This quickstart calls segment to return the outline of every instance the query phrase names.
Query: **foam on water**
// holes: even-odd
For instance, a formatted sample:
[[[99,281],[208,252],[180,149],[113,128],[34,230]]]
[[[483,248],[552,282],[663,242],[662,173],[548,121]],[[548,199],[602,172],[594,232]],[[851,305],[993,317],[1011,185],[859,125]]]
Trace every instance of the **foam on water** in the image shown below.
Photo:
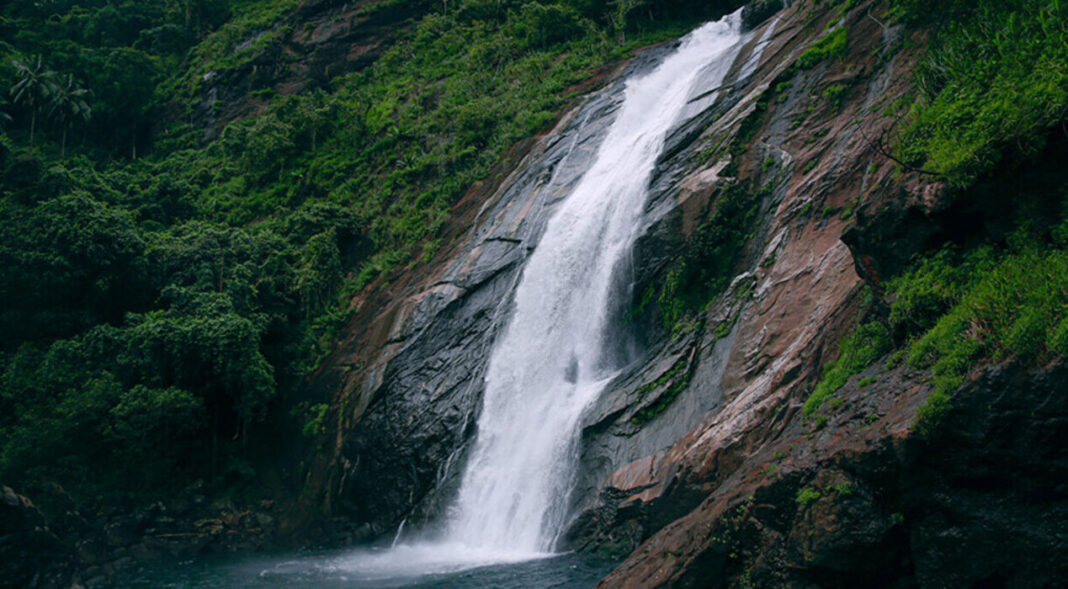
[[[485,393],[474,446],[464,472],[458,496],[438,541],[395,541],[391,550],[360,550],[336,558],[296,563],[292,566],[313,566],[321,572],[365,581],[442,574],[504,563],[518,563],[549,557],[568,521],[569,495],[575,479],[579,417],[618,371],[610,356],[614,337],[611,298],[618,282],[612,276],[634,245],[651,176],[667,135],[683,114],[700,72],[715,72],[707,87],[718,87],[741,47],[740,12],[695,30],[653,72],[626,82],[624,100],[589,170],[554,212],[541,239],[526,264],[515,293],[514,311],[495,345],[488,365]],[[277,567],[262,574],[283,574]]]
[[[618,369],[610,355],[617,333],[612,321],[613,274],[634,246],[654,167],[667,135],[685,109],[700,71],[721,62],[713,87],[719,86],[741,45],[739,12],[693,31],[653,72],[627,81],[623,103],[589,170],[552,216],[541,239],[526,264],[515,294],[515,311],[491,355],[478,431],[446,536],[448,542],[483,549],[504,547],[534,553],[551,551],[567,523],[569,501],[578,451],[578,423],[582,414]]]

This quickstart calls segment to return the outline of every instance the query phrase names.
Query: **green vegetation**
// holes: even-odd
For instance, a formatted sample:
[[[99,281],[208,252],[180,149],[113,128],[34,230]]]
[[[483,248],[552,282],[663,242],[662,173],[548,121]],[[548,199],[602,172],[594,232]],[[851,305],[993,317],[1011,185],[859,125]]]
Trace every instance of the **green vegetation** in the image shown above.
[[[818,489],[811,487],[803,487],[796,493],[796,500],[800,507],[806,507],[817,500],[821,497],[821,493]]]
[[[934,390],[927,404],[921,408],[921,422],[935,422],[944,411],[950,396],[962,383],[978,359],[1014,355],[1025,361],[1040,364],[1064,352],[1057,327],[1068,317],[1068,253],[1061,249],[1046,251],[1031,248],[1021,251],[996,252],[984,247],[965,256],[961,265],[965,271],[951,272],[944,268],[934,270],[956,281],[939,284],[942,290],[958,289],[959,295],[949,299],[950,309],[910,345],[907,361],[914,366],[931,368]],[[909,288],[915,281],[924,279],[924,274],[918,271],[902,276],[899,288]],[[943,264],[950,256],[942,256],[939,262]]]
[[[736,274],[745,243],[751,235],[762,198],[772,189],[770,182],[758,191],[745,184],[735,183],[724,189],[715,201],[713,211],[687,239],[681,253],[668,264],[664,279],[648,287],[643,296],[638,312],[642,311],[647,304],[653,301],[657,303],[663,325],[673,331],[679,330],[693,313],[703,308],[726,289]],[[726,328],[728,334],[732,325],[717,326],[717,330]]]
[[[894,0],[895,11],[908,22],[937,27],[930,50],[918,69],[920,95],[901,129],[897,150],[900,158],[914,166],[946,177],[954,186],[965,187],[998,163],[1006,150],[1035,154],[1045,145],[1047,129],[1063,121],[1068,111],[1068,6],[1060,0],[984,0],[929,3],[915,0]]]
[[[824,89],[821,93],[821,98],[831,104],[833,111],[840,111],[848,86],[841,84],[832,84]]]
[[[834,485],[827,490],[832,491],[838,496],[841,497],[846,497],[852,495],[854,492],[854,490],[850,483],[844,481]]]
[[[1062,199],[1063,215],[1058,223],[1049,227],[1058,217],[1043,216],[1031,220],[1045,219],[1045,227],[1022,221],[1023,227],[1010,235],[1008,247],[983,246],[965,253],[952,246],[917,261],[910,269],[888,283],[889,316],[885,324],[878,322],[862,324],[840,342],[840,360],[826,365],[825,374],[804,406],[804,415],[813,415],[849,378],[870,366],[892,348],[892,340],[903,346],[901,353],[911,366],[931,370],[934,391],[919,413],[921,423],[934,424],[948,408],[949,399],[978,362],[985,358],[997,360],[1011,355],[1037,365],[1066,354],[1065,332],[1068,321],[1068,250],[1068,191]],[[875,380],[862,379],[858,385],[863,388]]]
[[[804,406],[804,415],[812,415],[852,376],[864,370],[891,349],[891,341],[903,342],[902,353],[912,367],[931,369],[934,391],[919,412],[921,424],[933,425],[948,408],[949,399],[980,359],[1000,359],[1011,355],[1037,365],[1068,352],[1065,344],[1068,321],[1068,222],[1068,192],[1061,202],[1065,214],[1059,223],[1049,228],[1051,217],[1043,216],[1048,226],[1041,228],[1027,222],[1010,237],[1008,247],[985,246],[963,253],[953,246],[918,261],[913,267],[886,285],[891,302],[887,323],[874,322],[862,325],[841,341],[839,360],[826,366],[825,375]],[[861,379],[859,387],[870,385],[875,379]]]
[[[323,423],[326,413],[329,408],[328,404],[316,404],[309,408],[309,412],[311,416],[305,424],[301,432],[306,438],[313,439],[325,432],[325,427]]]
[[[805,416],[815,413],[846,381],[895,347],[887,366],[906,361],[914,368],[930,370],[934,390],[918,412],[920,430],[934,428],[949,409],[952,396],[979,362],[1014,356],[1027,363],[1041,364],[1068,352],[1068,252],[1068,186],[1059,162],[1064,150],[1047,141],[1068,112],[1068,14],[1062,1],[1028,0],[930,3],[911,0],[894,1],[896,16],[914,26],[937,28],[917,76],[922,95],[906,114],[895,148],[905,162],[945,177],[962,197],[993,198],[1015,229],[1003,237],[990,236],[965,248],[951,246],[918,259],[885,285],[889,313],[884,321],[863,324],[841,342],[841,359],[829,365],[805,406]]]
[[[890,348],[889,333],[885,326],[878,322],[864,323],[842,339],[839,344],[839,359],[824,366],[824,377],[817,385],[803,407],[803,414],[807,417],[814,415],[849,379],[869,366],[884,355]]]
[[[403,265],[428,259],[442,244],[441,230],[460,194],[489,171],[515,141],[549,128],[581,81],[636,46],[677,36],[701,19],[729,10],[735,2],[562,0],[554,2],[385,0],[360,7],[362,16],[387,18],[399,38],[373,65],[347,76],[318,75],[296,96],[251,75],[264,55],[294,60],[285,42],[297,27],[297,0],[189,0],[148,3],[131,0],[13,0],[0,7],[0,349],[0,479],[31,492],[57,482],[80,501],[147,500],[201,478],[218,490],[254,488],[258,462],[283,440],[315,442],[326,430],[329,405],[303,394],[301,382],[333,346],[335,334],[351,315],[347,303],[359,288]],[[265,105],[252,117],[224,120],[240,109],[210,97],[219,85]]]
[[[838,58],[845,54],[848,38],[848,32],[843,26],[834,29],[802,53],[795,65],[801,69],[810,69],[825,61]]]
[[[631,423],[640,426],[650,421],[665,410],[674,400],[678,394],[688,387],[692,376],[694,365],[686,356],[679,358],[671,368],[657,379],[642,386],[637,392],[640,398],[666,385],[669,386],[654,403],[638,411],[631,419]]]
[[[807,486],[799,489],[796,495],[796,501],[801,508],[806,507],[822,497],[824,493],[815,487]],[[824,491],[830,496],[832,494],[840,498],[851,496],[854,492],[853,487],[847,482],[843,481],[834,485],[828,485]]]

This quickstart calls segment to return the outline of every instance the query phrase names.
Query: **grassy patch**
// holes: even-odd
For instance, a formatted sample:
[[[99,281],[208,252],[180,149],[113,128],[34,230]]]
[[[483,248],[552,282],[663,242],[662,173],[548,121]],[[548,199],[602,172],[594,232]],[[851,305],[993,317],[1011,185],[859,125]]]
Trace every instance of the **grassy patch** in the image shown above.
[[[799,506],[805,507],[819,499],[821,497],[821,493],[818,489],[811,487],[803,487],[796,493],[796,500]]]
[[[829,488],[828,490],[833,492],[840,497],[846,497],[852,495],[854,492],[854,490],[850,483],[846,482],[841,482]]]
[[[934,27],[931,46],[916,74],[921,93],[899,137],[897,148],[902,159],[916,166],[945,176],[954,186],[966,186],[984,172],[993,168],[1007,148],[1031,154],[1041,149],[1047,128],[1065,119],[1068,108],[1068,4],[1058,0],[986,0],[931,3],[912,0],[897,0],[894,7],[906,20]]]
[[[1054,356],[1064,354],[1063,324],[1068,316],[1068,253],[1062,250],[1042,251],[1031,249],[1021,252],[997,253],[984,249],[966,256],[964,267],[970,269],[951,308],[909,346],[908,360],[911,365],[932,370],[934,391],[919,413],[921,425],[934,426],[947,410],[952,393],[959,388],[977,361],[982,358],[997,359],[1012,355],[1039,365]],[[924,280],[924,272],[907,273],[899,282],[899,288],[915,287],[916,280]],[[947,290],[953,285],[935,285]],[[953,274],[947,269],[943,269],[942,275]]]
[[[860,326],[839,342],[839,359],[825,366],[823,379],[819,382],[802,409],[806,418],[814,415],[851,377],[868,367],[890,350],[891,344],[888,330],[882,323],[872,322]]]
[[[663,386],[668,387],[654,403],[638,411],[630,420],[635,425],[644,425],[668,408],[679,394],[689,386],[695,365],[692,361],[692,357],[683,356],[678,359],[669,370],[655,380],[642,386],[638,391],[639,399]]]
[[[821,98],[829,103],[834,111],[839,112],[844,101],[845,95],[848,89],[848,86],[841,84],[832,84],[824,89],[821,93]]]
[[[795,64],[802,69],[810,69],[825,61],[838,58],[845,54],[847,48],[848,34],[844,27],[839,27],[829,33],[802,53]]]

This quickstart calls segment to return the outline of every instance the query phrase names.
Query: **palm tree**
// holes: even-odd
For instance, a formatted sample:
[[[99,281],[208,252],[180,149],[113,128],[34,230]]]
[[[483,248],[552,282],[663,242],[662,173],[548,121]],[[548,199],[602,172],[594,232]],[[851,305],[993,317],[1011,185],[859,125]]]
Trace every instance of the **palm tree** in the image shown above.
[[[64,83],[54,85],[52,89],[49,114],[53,116],[59,123],[62,129],[61,154],[65,156],[65,145],[68,131],[77,120],[88,121],[92,113],[91,108],[84,99],[88,94],[87,90],[83,88],[74,80],[73,76],[68,74]]]
[[[4,110],[8,105],[7,99],[0,95],[0,131],[4,128],[5,124],[12,120],[9,114]]]
[[[33,145],[38,110],[52,93],[55,87],[54,81],[55,73],[44,66],[42,58],[38,55],[35,62],[28,62],[23,58],[15,58],[12,63],[16,70],[17,82],[11,87],[10,92],[15,103],[23,104],[31,111],[30,138],[30,145]]]

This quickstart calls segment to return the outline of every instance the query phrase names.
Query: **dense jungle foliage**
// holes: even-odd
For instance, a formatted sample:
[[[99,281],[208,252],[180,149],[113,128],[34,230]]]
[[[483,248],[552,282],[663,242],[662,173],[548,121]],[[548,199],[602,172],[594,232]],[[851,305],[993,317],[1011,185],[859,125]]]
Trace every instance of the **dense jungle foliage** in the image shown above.
[[[950,407],[951,397],[979,363],[1013,357],[1036,366],[1068,354],[1068,172],[1063,168],[1068,148],[1068,4],[1060,0],[976,0],[930,3],[917,0],[895,0],[894,16],[929,33],[932,41],[917,71],[918,94],[914,103],[892,114],[900,121],[893,148],[902,164],[946,182],[955,197],[988,209],[986,226],[973,227],[966,240],[951,240],[937,252],[917,259],[900,275],[887,281],[873,321],[861,325],[840,342],[840,358],[826,367],[826,374],[805,405],[806,416],[820,412],[841,386],[892,350],[888,365],[902,362],[931,372],[934,392],[919,412],[923,427],[933,427]]]
[[[265,51],[282,50],[299,3],[295,0],[10,0],[0,8],[0,478],[31,493],[59,483],[81,502],[149,499],[201,478],[219,490],[250,488],[271,444],[292,432],[316,435],[324,406],[302,396],[301,383],[331,346],[336,328],[347,320],[350,295],[374,279],[433,254],[452,205],[470,183],[485,176],[511,143],[548,128],[569,99],[568,89],[635,46],[674,36],[738,3],[677,0],[444,1],[394,0],[367,3],[362,11],[403,10],[398,39],[369,69],[313,83],[300,94],[283,95],[271,86],[254,91],[268,105],[263,113],[228,122],[214,140],[190,123],[194,110],[203,107],[208,80],[244,68]]]
[[[546,129],[569,101],[571,89],[636,46],[671,37],[740,3],[731,1],[565,0],[385,0],[367,3],[364,12],[399,10],[413,17],[399,22],[399,38],[373,65],[356,73],[319,80],[296,95],[265,87],[252,90],[266,110],[206,131],[189,123],[198,109],[223,110],[206,98],[209,81],[246,68],[266,51],[284,55],[298,0],[10,0],[0,7],[0,480],[31,493],[57,482],[82,502],[149,499],[197,479],[210,480],[217,490],[250,488],[273,442],[319,431],[324,407],[303,395],[301,382],[330,349],[353,293],[390,272],[434,255],[452,205],[472,182],[484,178],[513,142]],[[1015,170],[1062,140],[1068,109],[1068,8],[1062,0],[894,1],[892,18],[931,32],[931,47],[918,73],[917,100],[890,114],[901,119],[891,149],[904,165],[943,177],[958,191],[1002,190],[1010,200],[1019,187],[989,187],[989,176]],[[1052,164],[1026,183],[1028,205],[1017,211],[1015,228],[976,244],[955,244],[916,265],[886,286],[887,319],[864,325],[842,342],[842,353],[805,412],[817,413],[838,387],[887,352],[933,372],[939,393],[925,415],[935,415],[971,366],[983,359],[1015,354],[1035,363],[1065,352],[1068,316],[1064,179]],[[738,190],[724,211],[734,230],[711,220],[672,269],[667,290],[654,300],[673,325],[725,285],[740,229],[752,215],[752,194]],[[840,36],[831,36],[818,50],[835,52]]]

